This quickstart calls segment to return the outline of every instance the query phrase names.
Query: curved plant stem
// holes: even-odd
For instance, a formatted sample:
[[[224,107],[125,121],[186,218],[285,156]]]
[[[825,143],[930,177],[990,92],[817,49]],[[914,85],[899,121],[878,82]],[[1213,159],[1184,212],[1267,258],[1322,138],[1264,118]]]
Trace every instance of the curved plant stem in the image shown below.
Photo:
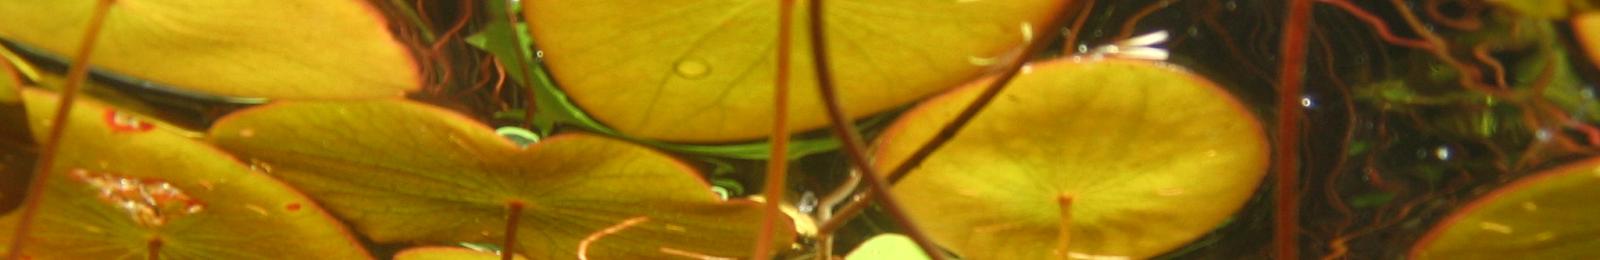
[[[147,241],[147,260],[156,260],[160,259],[160,250],[163,245],[163,240],[157,236],[156,238],[152,238]]]
[[[1299,140],[1301,116],[1300,104],[1307,43],[1307,32],[1311,19],[1311,0],[1291,0],[1288,4],[1287,14],[1280,46],[1282,61],[1279,72],[1276,128],[1275,134],[1278,141],[1273,144],[1277,162],[1273,165],[1276,178],[1275,191],[1274,259],[1285,260],[1298,259],[1298,254],[1299,164]]]
[[[1353,4],[1343,0],[1316,0],[1320,3],[1327,4],[1342,10],[1370,26],[1380,38],[1389,43],[1415,49],[1420,49],[1424,50],[1432,48],[1429,42],[1422,40],[1405,38],[1394,34],[1392,31],[1382,19],[1363,10]]]
[[[1113,39],[1118,41],[1128,39],[1132,37],[1136,28],[1140,21],[1157,11],[1163,10],[1179,0],[1161,0],[1161,1],[1147,5],[1130,16],[1129,21],[1124,23],[1119,34]]]
[[[500,254],[502,260],[512,260],[516,254],[517,234],[520,217],[525,206],[522,201],[512,201],[507,204],[507,224],[504,231],[504,240]]]
[[[843,227],[849,220],[863,212],[867,206],[869,206],[872,199],[871,193],[867,193],[859,199],[847,204],[832,216],[818,226],[818,237],[825,237],[838,229]]]
[[[861,174],[857,171],[850,171],[845,182],[844,182],[832,192],[822,198],[818,206],[814,215],[815,219],[825,220],[832,219],[833,214],[833,208],[853,195],[860,182]],[[817,241],[817,260],[826,260],[831,259],[833,250],[833,242],[831,232],[818,232],[816,237]],[[841,222],[828,222],[831,223],[843,223]]]
[[[957,134],[962,129],[997,96],[1020,71],[1021,67],[1035,54],[1047,49],[1054,40],[1061,35],[1061,30],[1067,14],[1072,13],[1075,4],[1073,0],[1063,0],[1068,2],[1061,5],[1062,9],[1057,11],[1044,26],[1043,35],[1027,45],[1020,55],[1006,64],[1002,73],[995,78],[973,102],[968,104],[951,122],[946,125],[933,137],[921,146],[906,160],[895,168],[889,173],[888,180],[892,183],[896,183],[926,160],[930,155],[941,147]]]
[[[1019,53],[1004,66],[1003,72],[987,85],[984,90],[973,102],[968,104],[957,116],[929,140],[924,143],[905,160],[888,174],[888,180],[891,185],[898,182],[957,134],[963,128],[997,96],[1020,71],[1021,67],[1034,55],[1047,49],[1056,38],[1062,36],[1060,28],[1064,26],[1068,14],[1076,13],[1077,10],[1087,10],[1088,6],[1093,4],[1093,0],[1086,1],[1081,6],[1078,1],[1064,0],[1061,10],[1057,10],[1044,27],[1043,34],[1033,40]],[[873,194],[868,193],[866,197],[848,204],[833,218],[829,219],[820,226],[819,233],[828,233],[861,212],[872,199]],[[1066,39],[1075,39],[1076,28],[1066,35]]]
[[[525,129],[534,129],[534,120],[537,110],[537,97],[531,82],[523,82],[529,86],[524,88],[524,121],[522,127]],[[514,34],[509,38],[516,44],[512,49],[516,57],[512,62],[521,63],[527,61],[522,58],[530,56],[521,48],[529,43],[522,42],[521,38]],[[517,13],[511,7],[516,5],[512,0],[503,0],[504,18],[509,26],[515,31]],[[532,64],[522,64],[521,68],[518,72],[523,76],[524,81],[531,81],[528,79],[533,79],[532,70]]]
[[[774,87],[774,112],[769,155],[764,190],[766,201],[760,229],[751,258],[763,258],[771,255],[775,224],[783,213],[779,210],[786,192],[785,181],[787,177],[787,154],[790,137],[789,132],[789,86],[791,50],[791,41],[794,0],[780,0],[778,32],[777,37],[776,67]]]
[[[947,259],[944,254],[908,216],[889,190],[889,183],[870,164],[865,154],[866,149],[859,134],[851,123],[840,105],[830,70],[824,27],[825,21],[822,14],[822,0],[811,0],[808,10],[814,64],[820,93],[828,114],[833,134],[840,139],[842,149],[849,157],[850,161],[861,173],[871,192],[876,193],[879,200],[891,218],[903,228],[904,233],[913,239],[920,248],[930,259],[939,260]]]
[[[1063,193],[1057,199],[1060,213],[1057,247],[1055,254],[1057,260],[1065,260],[1070,259],[1071,231],[1071,225],[1072,221],[1071,214],[1071,208],[1074,198],[1071,194]]]
[[[60,144],[68,122],[67,118],[71,112],[77,93],[88,75],[89,60],[106,17],[115,0],[100,0],[93,11],[76,55],[69,69],[67,81],[63,87],[62,93],[45,142],[42,145],[25,201],[9,248],[10,252],[6,259],[18,260],[23,258],[24,248],[28,239],[28,232],[43,200],[43,194],[52,173],[56,157],[60,152]]]
[[[1090,16],[1090,12],[1093,10],[1096,0],[1081,0],[1082,6],[1073,21],[1069,30],[1064,36],[1065,37],[1062,46],[1063,50],[1062,53],[1078,53],[1077,48],[1078,45],[1077,36],[1082,29],[1086,21]]]

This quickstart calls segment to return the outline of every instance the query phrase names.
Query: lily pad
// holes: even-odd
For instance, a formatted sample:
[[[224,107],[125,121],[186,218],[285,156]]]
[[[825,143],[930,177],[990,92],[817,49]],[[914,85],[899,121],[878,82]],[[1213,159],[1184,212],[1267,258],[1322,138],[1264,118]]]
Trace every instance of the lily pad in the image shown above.
[[[1575,16],[1572,20],[1572,27],[1577,38],[1580,44],[1576,48],[1587,54],[1591,61],[1596,66],[1600,66],[1600,12],[1593,12]]]
[[[36,259],[110,259],[148,256],[153,241],[159,241],[158,255],[170,259],[370,259],[369,255],[346,230],[308,198],[266,175],[258,173],[216,148],[142,121],[145,117],[125,113],[81,97],[73,110],[61,144],[61,150],[35,220],[28,233],[31,238],[24,253]],[[24,94],[33,133],[46,133],[57,104],[55,94],[29,88]],[[0,218],[1,247],[9,245],[10,234],[16,229],[20,210]]]
[[[915,243],[912,239],[903,235],[895,234],[884,234],[875,236],[865,242],[850,253],[846,258],[852,260],[922,260],[929,259]]]
[[[1592,158],[1542,172],[1501,187],[1472,202],[1443,220],[1425,235],[1412,249],[1410,259],[1600,259],[1600,221],[1595,216],[1600,215],[1600,207],[1594,206],[1593,199],[1600,198],[1600,158]]]
[[[365,1],[275,0],[199,0],[195,1],[117,1],[109,13],[92,63],[98,68],[167,85],[215,95],[276,98],[346,98],[398,96],[421,85],[421,79],[415,61],[404,46],[394,39],[379,12]],[[0,23],[0,36],[63,58],[76,51],[96,0],[55,0],[51,1],[0,1],[0,17],[6,17],[6,23]]]
[[[396,260],[498,260],[502,257],[495,253],[479,251],[466,248],[456,247],[428,246],[430,247],[420,247],[407,249],[396,254],[393,259]],[[527,259],[520,256],[514,256],[513,259],[522,260]]]
[[[893,188],[901,198],[927,198],[903,202],[907,210],[937,242],[970,259],[1051,259],[1056,251],[1061,215],[1057,199],[1064,194],[1073,196],[1070,257],[1115,256],[1145,259],[1175,249],[1222,224],[1250,197],[1266,171],[1269,156],[1263,131],[1254,116],[1222,89],[1203,78],[1166,64],[1139,61],[1068,58],[1032,65],[1031,71],[1018,76],[995,100],[953,139]],[[877,144],[876,160],[883,171],[894,168],[973,100],[990,80],[984,80],[924,102],[891,126]]]
[[[643,1],[522,1],[530,28],[557,83],[589,115],[626,135],[675,142],[721,142],[756,139],[771,133],[778,10],[778,1],[681,0]],[[881,112],[958,85],[981,75],[1043,28],[1039,28],[1066,0],[958,1],[874,0],[870,1],[829,1],[825,16],[833,69],[844,106],[852,118]],[[823,127],[827,122],[816,90],[810,59],[809,37],[799,32],[793,41],[791,126],[796,131]],[[803,8],[796,8],[794,30],[805,33],[808,22]]]
[[[509,219],[517,222],[515,251],[534,259],[566,259],[585,255],[594,259],[656,259],[685,255],[747,258],[763,214],[758,204],[750,201],[720,201],[692,168],[661,153],[625,142],[587,134],[556,134],[524,149],[497,135],[487,127],[445,110],[404,100],[390,99],[348,102],[285,102],[249,109],[222,119],[211,130],[213,141],[242,156],[259,160],[271,173],[309,193],[377,242],[408,242],[413,241],[503,243]],[[785,223],[776,243],[787,246],[795,231]],[[524,209],[509,218],[516,204]]]

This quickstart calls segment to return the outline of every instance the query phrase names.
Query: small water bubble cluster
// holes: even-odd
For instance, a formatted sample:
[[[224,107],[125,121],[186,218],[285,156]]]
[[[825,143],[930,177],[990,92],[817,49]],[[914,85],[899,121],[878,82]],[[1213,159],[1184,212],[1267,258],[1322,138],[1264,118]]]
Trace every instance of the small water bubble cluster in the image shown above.
[[[100,200],[126,212],[136,223],[146,227],[159,227],[173,219],[201,212],[204,208],[203,204],[167,182],[158,180],[127,177],[104,173],[96,173],[81,169],[75,169],[71,177],[96,189]]]

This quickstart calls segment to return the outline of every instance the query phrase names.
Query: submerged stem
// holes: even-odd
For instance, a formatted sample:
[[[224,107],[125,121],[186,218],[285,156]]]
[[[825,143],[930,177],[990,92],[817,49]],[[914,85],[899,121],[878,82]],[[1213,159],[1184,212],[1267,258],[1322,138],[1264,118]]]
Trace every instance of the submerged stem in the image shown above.
[[[152,238],[147,241],[147,260],[156,260],[160,259],[160,250],[163,245],[163,240],[158,237]]]
[[[1071,0],[1064,0],[1061,9],[1056,11],[1049,21],[1045,24],[1041,37],[1033,39],[1017,56],[1004,65],[1003,72],[990,82],[975,100],[970,103],[953,119],[888,174],[888,180],[891,185],[898,182],[957,134],[962,129],[997,96],[1019,72],[1030,57],[1047,49],[1056,38],[1062,36],[1060,29],[1065,25],[1067,15],[1079,10],[1085,10],[1093,5],[1093,0],[1082,2]],[[819,226],[819,234],[828,234],[862,211],[873,199],[874,194],[868,193],[866,197],[846,205],[836,217],[828,220]],[[1076,30],[1067,33],[1068,44],[1075,40]],[[1084,16],[1086,12],[1078,15]]]
[[[766,201],[761,226],[751,258],[762,258],[771,254],[776,222],[782,214],[780,207],[786,192],[785,183],[787,176],[787,151],[790,138],[788,117],[789,109],[789,71],[791,47],[791,28],[794,0],[781,0],[778,10],[779,14],[777,57],[774,87],[774,112],[769,155],[764,189]]]
[[[1068,193],[1063,193],[1057,197],[1060,213],[1057,247],[1055,254],[1057,260],[1063,260],[1069,259],[1071,240],[1071,226],[1072,222],[1071,213],[1071,207],[1075,196]]]
[[[30,228],[42,202],[45,188],[50,178],[63,135],[69,121],[67,119],[72,110],[74,102],[81,86],[88,76],[89,59],[93,52],[95,45],[108,13],[115,0],[100,0],[95,6],[76,55],[69,69],[67,81],[63,87],[51,125],[45,141],[42,145],[25,201],[14,232],[7,259],[18,260],[22,259]]]
[[[843,149],[849,157],[850,161],[862,174],[871,192],[876,193],[882,205],[896,223],[900,224],[906,234],[914,240],[924,253],[934,260],[947,259],[940,250],[928,237],[908,216],[889,190],[889,183],[870,164],[865,155],[865,147],[859,134],[849,120],[839,103],[838,93],[832,84],[833,80],[830,69],[830,62],[827,56],[826,36],[824,28],[825,21],[822,14],[822,0],[814,0],[809,3],[808,13],[810,20],[810,29],[814,63],[820,93],[830,121],[833,134],[840,140]]]
[[[505,237],[500,254],[502,260],[511,260],[515,257],[518,228],[520,217],[525,206],[523,202],[519,201],[512,201],[507,204],[507,224],[504,231]]]
[[[1288,5],[1286,21],[1280,47],[1282,62],[1279,73],[1277,103],[1277,114],[1274,149],[1276,159],[1274,173],[1276,178],[1275,187],[1275,222],[1274,229],[1275,259],[1288,260],[1298,259],[1299,199],[1299,141],[1301,114],[1299,102],[1301,96],[1307,43],[1307,32],[1311,18],[1311,0],[1291,0]]]

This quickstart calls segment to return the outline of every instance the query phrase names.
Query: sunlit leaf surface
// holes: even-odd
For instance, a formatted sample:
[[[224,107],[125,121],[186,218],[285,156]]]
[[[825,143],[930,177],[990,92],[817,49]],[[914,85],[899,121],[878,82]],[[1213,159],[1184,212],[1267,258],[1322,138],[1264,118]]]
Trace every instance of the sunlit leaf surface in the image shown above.
[[[425,241],[502,243],[509,205],[520,203],[525,207],[518,220],[517,251],[533,259],[570,259],[581,255],[594,259],[659,259],[687,255],[739,257],[749,253],[761,214],[758,204],[747,201],[720,202],[693,169],[665,155],[630,143],[586,134],[555,135],[523,150],[469,119],[437,108],[398,99],[354,102],[295,102],[275,104],[240,112],[220,121],[211,132],[215,142],[242,156],[263,161],[273,174],[308,192],[378,242]],[[780,228],[779,243],[786,245],[793,235],[793,228]]]
[[[1600,196],[1600,158],[1592,158],[1539,173],[1507,185],[1487,194],[1447,217],[1431,230],[1411,251],[1414,259],[1600,259],[1600,210],[1593,201]]]
[[[1083,60],[1070,58],[1036,65],[1019,77],[959,134],[893,189],[896,195],[906,199],[906,207],[935,240],[970,259],[1050,259],[1056,247],[1060,215],[1057,198],[1063,194],[1073,195],[1071,254],[1075,257],[1112,256],[1147,258],[1181,246],[1220,225],[1250,197],[1265,172],[1268,160],[1265,137],[1256,119],[1223,90],[1204,79],[1165,64],[1122,60]],[[911,111],[891,127],[880,140],[876,160],[884,171],[899,164],[975,97],[987,80],[930,100]]]
[[[396,254],[393,259],[396,260],[498,260],[502,257],[494,253],[478,251],[466,248],[432,246],[430,247],[420,247],[407,249]],[[526,258],[520,256],[516,256],[512,259],[525,260]]]
[[[756,139],[770,133],[779,1],[703,0],[615,1],[533,0],[523,2],[530,26],[557,83],[590,115],[614,129],[633,136],[677,142],[713,142]],[[854,117],[876,113],[958,85],[978,76],[1044,28],[1036,28],[1065,1],[1055,0],[950,1],[884,0],[828,1],[825,13],[833,67],[846,109]],[[796,33],[793,54],[792,127],[797,130],[819,128],[827,123],[814,84],[808,36]],[[796,8],[795,32],[807,31],[804,8]]]
[[[1595,66],[1600,66],[1600,12],[1592,12],[1573,17],[1572,27],[1579,44],[1575,47],[1588,54],[1587,55]]]
[[[217,149],[146,121],[143,117],[120,111],[80,98],[70,118],[56,166],[37,217],[29,233],[32,239],[24,253],[36,259],[95,259],[146,258],[151,240],[160,240],[159,255],[165,259],[363,259],[370,258],[358,243],[333,219],[308,198],[263,174],[256,172]],[[40,90],[24,91],[33,133],[46,133],[56,107],[56,96]],[[17,210],[0,219],[1,247],[7,247],[18,218]]]
[[[865,242],[850,253],[846,258],[852,260],[914,260],[929,259],[916,244],[913,240],[903,235],[895,234],[881,234],[873,237]]]
[[[418,87],[421,81],[414,60],[389,32],[378,12],[363,0],[195,0],[191,1],[116,1],[108,17],[92,62],[99,68],[159,83],[215,95],[276,98],[341,98],[395,96]],[[75,52],[96,0],[52,0],[48,1],[0,1],[0,17],[5,17],[0,26],[0,37],[44,50],[61,58]]]

